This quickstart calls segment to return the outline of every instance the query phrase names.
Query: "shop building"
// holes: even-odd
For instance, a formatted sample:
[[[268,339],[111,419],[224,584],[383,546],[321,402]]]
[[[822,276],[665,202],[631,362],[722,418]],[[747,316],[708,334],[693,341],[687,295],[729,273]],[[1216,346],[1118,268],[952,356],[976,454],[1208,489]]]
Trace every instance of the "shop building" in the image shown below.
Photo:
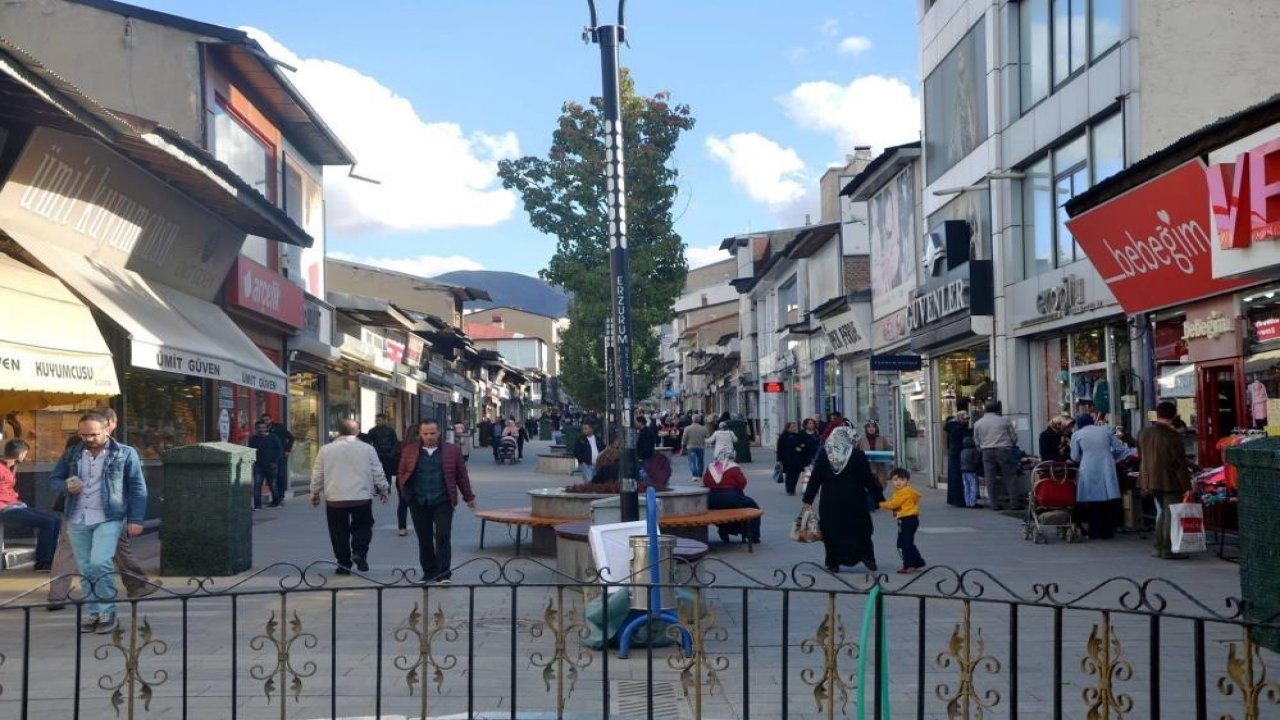
[[[283,397],[288,381],[276,363],[242,332],[217,303],[247,232],[273,241],[307,246],[312,239],[242,179],[167,128],[135,118],[127,123],[7,43],[2,46],[5,103],[0,109],[0,174],[6,179],[0,191],[0,228],[5,233],[1,251],[42,274],[27,277],[36,286],[56,276],[83,307],[92,307],[98,332],[87,337],[99,362],[58,363],[55,374],[91,376],[96,389],[85,387],[84,400],[51,391],[49,401],[73,401],[8,415],[7,434],[20,435],[36,446],[34,472],[48,471],[82,410],[109,401],[122,417],[117,437],[139,449],[149,482],[158,482],[160,452],[178,445],[229,438],[232,418],[218,400],[241,390]],[[96,334],[110,351],[117,388],[111,388],[111,374],[101,367],[101,345],[91,342]],[[73,320],[85,317],[75,304],[60,307]],[[9,363],[18,373],[24,364],[36,370],[45,363]],[[0,407],[18,395],[0,391]],[[34,346],[58,349],[52,338]],[[39,312],[38,308],[16,308],[21,313]]]
[[[1272,400],[1280,391],[1276,296],[1280,291],[1274,280],[1280,259],[1274,220],[1268,215],[1267,188],[1260,173],[1280,142],[1280,101],[1270,99],[1198,130],[1145,158],[1067,205],[1072,233],[1125,311],[1135,317],[1141,330],[1141,363],[1151,380],[1140,387],[1144,411],[1163,399],[1175,402],[1187,427],[1188,451],[1198,464],[1209,468],[1221,464],[1223,448],[1241,434],[1274,426],[1279,408]]]

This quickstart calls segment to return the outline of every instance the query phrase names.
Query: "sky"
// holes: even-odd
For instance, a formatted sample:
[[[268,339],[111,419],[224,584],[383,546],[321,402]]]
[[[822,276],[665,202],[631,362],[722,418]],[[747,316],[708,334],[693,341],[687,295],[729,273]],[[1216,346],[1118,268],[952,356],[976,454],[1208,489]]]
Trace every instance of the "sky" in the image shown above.
[[[297,68],[293,81],[357,158],[356,174],[380,180],[379,186],[348,178],[348,167],[325,170],[328,251],[334,255],[428,276],[459,269],[487,269],[536,274],[553,254],[556,240],[531,229],[518,195],[503,190],[495,172],[499,159],[546,154],[562,102],[584,101],[600,92],[599,48],[582,42],[588,4],[579,0],[309,0],[305,3],[279,0],[133,0],[138,5],[250,32],[273,56]],[[915,3],[904,0],[752,0],[722,1],[634,0],[626,5],[628,41],[621,53],[642,94],[670,91],[673,102],[689,104],[697,126],[683,136],[673,161],[681,173],[675,220],[693,267],[728,256],[715,249],[723,238],[739,233],[800,225],[808,213],[817,219],[817,181],[823,171],[862,144],[880,148],[919,139],[920,115]],[[599,2],[602,25],[615,22],[617,2]]]

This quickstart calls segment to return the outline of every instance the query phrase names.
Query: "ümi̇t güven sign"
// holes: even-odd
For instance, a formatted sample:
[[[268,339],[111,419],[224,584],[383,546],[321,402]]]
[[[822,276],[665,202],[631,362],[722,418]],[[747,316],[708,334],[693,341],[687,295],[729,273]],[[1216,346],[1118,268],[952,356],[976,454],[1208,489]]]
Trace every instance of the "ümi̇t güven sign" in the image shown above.
[[[1208,183],[1205,165],[1199,160],[1192,160],[1068,221],[1069,229],[1127,314],[1136,314],[1226,292],[1247,285],[1246,281],[1214,279],[1211,252],[1213,242]]]

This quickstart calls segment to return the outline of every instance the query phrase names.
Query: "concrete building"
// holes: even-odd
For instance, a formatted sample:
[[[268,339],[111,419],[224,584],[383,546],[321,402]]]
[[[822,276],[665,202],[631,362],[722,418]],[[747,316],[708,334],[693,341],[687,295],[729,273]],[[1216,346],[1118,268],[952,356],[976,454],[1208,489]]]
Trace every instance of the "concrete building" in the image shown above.
[[[949,413],[987,398],[999,399],[1015,422],[1025,448],[1053,413],[1083,409],[1100,411],[1117,424],[1137,429],[1143,422],[1142,379],[1146,365],[1142,323],[1128,316],[1067,229],[1063,204],[1147,154],[1229,112],[1251,105],[1274,92],[1257,86],[1280,62],[1280,51],[1268,39],[1280,25],[1280,5],[1242,0],[1190,4],[1173,0],[920,0],[919,32],[924,90],[923,225],[934,254],[951,252],[947,221],[964,220],[972,259],[991,264],[993,304],[991,328],[965,300],[913,330],[912,347],[927,356],[930,431],[935,456],[943,451],[939,428]],[[912,301],[934,299],[928,285]],[[971,315],[967,328],[955,328],[956,317]],[[950,336],[940,331],[945,324],[962,331]]]
[[[688,270],[683,292],[674,305],[675,316],[669,328],[664,328],[661,352],[668,374],[658,391],[663,409],[670,412],[691,411],[706,413],[741,412],[737,406],[738,384],[738,358],[729,356],[735,352],[738,329],[738,294],[728,283],[734,276],[736,266],[731,258]],[[730,335],[728,342],[720,341]]]
[[[545,366],[538,369],[552,377],[559,376],[560,359],[559,352],[561,334],[568,328],[568,318],[556,318],[512,307],[493,307],[480,310],[467,311],[463,321],[467,325],[486,325],[495,326],[527,337],[540,339],[545,345],[547,354]],[[472,339],[482,339],[476,335]]]

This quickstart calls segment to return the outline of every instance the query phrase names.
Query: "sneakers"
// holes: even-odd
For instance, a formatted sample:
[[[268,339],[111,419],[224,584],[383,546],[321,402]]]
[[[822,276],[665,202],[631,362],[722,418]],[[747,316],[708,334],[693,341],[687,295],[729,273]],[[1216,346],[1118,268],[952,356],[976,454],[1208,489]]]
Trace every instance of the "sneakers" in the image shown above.
[[[398,531],[399,536],[403,537],[407,536],[408,532],[407,528],[400,528]]]
[[[104,613],[98,616],[95,632],[102,635],[110,634],[115,631],[118,625],[116,613]]]
[[[80,624],[80,633],[95,633],[100,621],[100,616],[96,613],[89,613]]]
[[[335,574],[340,575],[346,576],[351,574],[351,569],[348,567],[339,565],[335,569]]]
[[[361,557],[353,557],[353,561],[357,569],[362,572],[368,572],[370,568],[365,558]]]

